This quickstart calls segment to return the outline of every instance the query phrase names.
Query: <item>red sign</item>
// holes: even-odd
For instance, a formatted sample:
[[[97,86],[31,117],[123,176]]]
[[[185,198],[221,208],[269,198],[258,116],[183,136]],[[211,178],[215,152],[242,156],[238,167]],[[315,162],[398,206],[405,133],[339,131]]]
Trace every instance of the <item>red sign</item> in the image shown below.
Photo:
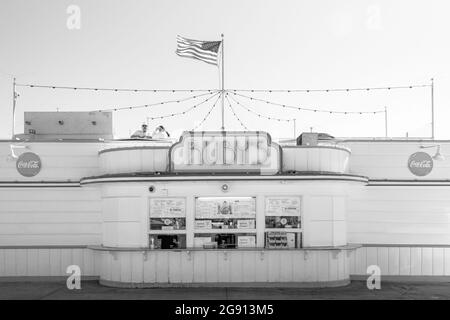
[[[408,163],[408,167],[409,169],[414,175],[419,176],[425,176],[429,174],[432,170],[433,168],[433,160],[431,156],[427,153],[423,152],[416,152],[409,157]]]
[[[30,152],[27,152],[20,155],[16,162],[16,167],[18,172],[23,176],[28,177],[32,177],[36,175],[40,172],[41,168],[41,161],[39,156],[34,153]]]

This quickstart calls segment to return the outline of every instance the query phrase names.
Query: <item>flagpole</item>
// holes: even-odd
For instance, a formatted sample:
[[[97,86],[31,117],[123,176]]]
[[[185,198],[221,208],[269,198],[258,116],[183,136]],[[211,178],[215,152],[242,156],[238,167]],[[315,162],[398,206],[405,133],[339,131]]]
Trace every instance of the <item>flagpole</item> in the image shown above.
[[[222,48],[221,49],[221,66],[222,70],[221,79],[221,103],[222,119],[221,124],[222,122],[221,130],[223,131],[225,130],[224,121],[224,96],[225,92],[224,87],[224,34],[221,34],[221,39],[222,37],[221,44]]]
[[[15,128],[15,118],[16,100],[17,96],[16,91],[16,79],[14,76],[13,81],[13,97],[12,114],[12,130],[11,128],[12,135],[11,139],[14,140]]]
[[[435,79],[431,78],[431,139],[434,140],[435,134],[435,126],[434,105],[434,80]]]

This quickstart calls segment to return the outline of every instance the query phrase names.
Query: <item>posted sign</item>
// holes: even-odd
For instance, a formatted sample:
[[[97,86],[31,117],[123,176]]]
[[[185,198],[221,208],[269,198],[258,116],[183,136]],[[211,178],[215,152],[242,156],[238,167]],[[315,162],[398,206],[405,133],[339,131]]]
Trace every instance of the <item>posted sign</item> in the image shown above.
[[[427,153],[423,152],[416,152],[409,157],[408,163],[408,167],[411,172],[412,173],[417,176],[425,176],[429,174],[432,170],[433,168],[433,160],[431,156]]]
[[[281,165],[281,150],[280,146],[272,142],[269,134],[265,132],[184,132],[179,142],[173,145],[170,150],[171,172],[252,172],[262,174],[273,175],[280,171]]]
[[[27,152],[20,155],[16,162],[16,168],[19,173],[23,176],[28,177],[32,177],[36,175],[40,172],[42,164],[40,158],[37,154],[31,152]]]

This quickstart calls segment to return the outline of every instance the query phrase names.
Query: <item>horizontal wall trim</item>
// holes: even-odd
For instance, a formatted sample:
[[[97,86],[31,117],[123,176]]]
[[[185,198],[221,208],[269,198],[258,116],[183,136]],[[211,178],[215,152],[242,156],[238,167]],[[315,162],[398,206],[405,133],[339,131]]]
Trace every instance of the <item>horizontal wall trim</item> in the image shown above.
[[[127,288],[187,288],[210,287],[233,288],[311,288],[340,287],[350,284],[350,279],[330,281],[293,282],[217,282],[181,283],[160,283],[154,282],[150,283],[140,282],[120,282],[100,279],[99,283],[104,286],[110,287]]]
[[[5,250],[14,249],[84,249],[88,248],[88,245],[45,245],[29,246],[19,245],[17,246],[0,246],[0,250],[7,249]]]
[[[401,142],[403,143],[408,142],[415,143],[419,142],[430,143],[450,143],[450,140],[434,140],[433,138],[423,137],[419,137],[415,138],[404,138],[406,139],[398,138],[344,138],[337,143],[354,142]]]
[[[99,155],[105,153],[119,151],[140,150],[147,149],[157,149],[155,150],[163,149],[167,149],[167,151],[169,150],[170,146],[137,146],[135,147],[119,147],[107,149],[104,149],[98,152]]]
[[[55,187],[60,188],[68,188],[79,187],[81,186],[79,181],[70,182],[64,181],[0,181],[0,188],[18,188],[16,187],[25,188],[51,188]]]
[[[422,247],[427,248],[450,248],[450,243],[449,245],[435,244],[360,244],[360,246],[365,247],[397,247],[416,248]]]
[[[436,275],[385,275],[381,274],[381,291],[383,288],[383,282],[405,282],[409,283],[418,282],[422,282],[426,283],[427,282],[432,283],[437,282],[441,283],[450,282],[450,276]],[[365,275],[350,275],[350,281],[367,281],[369,274]]]
[[[295,249],[280,249],[258,248],[251,248],[229,249],[208,249],[198,248],[176,249],[151,249],[148,247],[116,247],[94,246],[88,246],[89,249],[101,251],[121,251],[125,252],[130,251],[135,251],[170,252],[187,252],[185,253],[194,252],[205,252],[209,251],[216,252],[240,252],[244,251],[251,252],[281,252],[279,251],[287,252],[310,251],[319,251],[342,250],[353,250],[361,247],[361,245],[355,244],[348,244],[350,245],[331,247],[332,246],[316,247],[307,247]]]
[[[180,181],[272,181],[283,180],[306,181],[329,181],[352,182],[359,182],[367,184],[368,180],[366,177],[353,175],[327,175],[275,175],[274,176],[268,175],[250,175],[246,176],[242,175],[204,175],[192,176],[188,175],[142,176],[135,177],[131,176],[124,176],[120,177],[116,176],[106,177],[99,177],[83,178],[80,182],[81,185],[105,183],[143,182],[157,182]]]
[[[409,179],[369,179],[368,186],[450,186],[450,179],[431,179],[427,180]]]
[[[210,174],[200,175],[187,173],[171,175],[164,174],[140,175],[136,176],[133,172],[127,175],[122,174],[83,178],[81,181],[0,181],[0,188],[62,188],[75,188],[85,184],[112,182],[143,182],[150,181],[154,182],[163,181],[210,181],[237,180],[241,181],[248,180],[302,180],[309,181],[320,180],[343,181],[354,181],[366,183],[369,187],[374,186],[450,186],[450,179],[416,180],[408,180],[370,179],[363,176],[343,174],[320,173],[320,172],[312,175],[302,174],[291,174],[285,175],[281,174],[273,175],[267,175],[245,174],[238,175]]]
[[[24,282],[53,282],[51,283],[59,282],[66,283],[68,277],[66,276],[0,276],[0,283]],[[87,281],[97,281],[101,278],[98,276],[87,276],[81,275],[81,280],[82,282]]]
[[[344,151],[350,154],[351,154],[351,150],[342,146],[331,146],[319,145],[313,146],[309,145],[288,145],[286,146],[282,146],[282,149],[325,149],[330,149]]]

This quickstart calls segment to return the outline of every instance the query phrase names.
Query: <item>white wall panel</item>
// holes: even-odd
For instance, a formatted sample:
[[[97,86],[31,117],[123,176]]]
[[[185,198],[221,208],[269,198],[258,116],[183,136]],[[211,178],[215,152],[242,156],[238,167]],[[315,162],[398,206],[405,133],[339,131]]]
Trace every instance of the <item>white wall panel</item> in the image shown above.
[[[450,245],[450,187],[442,186],[427,187],[405,186],[371,186],[360,192],[350,193],[347,205],[347,216],[348,238],[349,243],[374,244],[405,244],[418,245],[422,244],[437,245]]]
[[[450,275],[450,248],[444,248],[444,275]]]
[[[346,141],[345,145],[349,147],[352,151],[352,155],[350,159],[350,173],[367,176],[371,179],[417,179],[418,177],[413,175],[406,166],[410,155],[416,152],[421,151],[428,152],[431,156],[434,155],[435,149],[420,149],[420,145],[430,145],[425,141],[423,142],[411,141],[391,142],[387,141],[380,142],[368,141]],[[435,161],[432,173],[420,179],[450,179],[450,161]],[[438,142],[441,146],[441,153],[446,159],[450,158],[450,142]]]
[[[450,260],[449,256],[450,248],[446,247],[412,246],[369,246],[365,247],[361,247],[350,253],[352,256],[349,263],[354,263],[355,267],[351,274],[354,275],[366,275],[367,266],[374,265],[379,266],[381,270],[381,276],[446,276],[450,275],[448,264]]]
[[[65,271],[69,265],[76,265],[80,266],[82,276],[95,276],[99,274],[94,268],[94,261],[98,259],[98,252],[85,248],[63,248],[42,247],[40,248],[0,248],[0,277],[16,277],[39,276],[68,276]]]
[[[85,189],[77,187],[67,188],[0,188],[0,246],[53,245],[92,245],[101,243],[101,200],[99,190]]]

